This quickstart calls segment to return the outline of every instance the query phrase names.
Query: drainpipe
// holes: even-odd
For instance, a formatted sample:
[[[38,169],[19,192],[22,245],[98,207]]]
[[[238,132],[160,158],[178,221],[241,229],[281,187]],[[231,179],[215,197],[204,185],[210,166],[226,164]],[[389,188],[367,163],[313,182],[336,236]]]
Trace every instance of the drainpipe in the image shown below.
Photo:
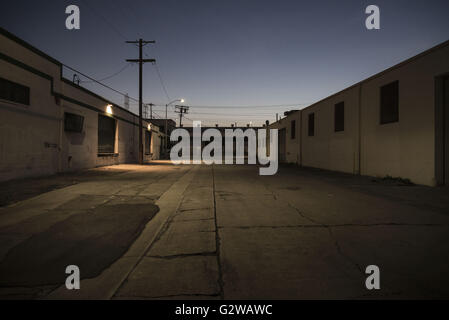
[[[303,127],[302,122],[302,118],[303,112],[302,110],[298,111],[300,112],[299,131],[299,164],[301,168],[302,166],[302,130],[303,132],[302,127]]]
[[[63,139],[63,135],[64,117],[64,110],[61,99],[60,98],[55,96],[55,103],[58,105],[59,109],[59,118],[60,116],[59,125],[59,132],[58,153],[58,173],[62,173],[62,163],[63,147],[62,143]]]
[[[359,94],[358,113],[358,161],[358,170],[357,174],[360,175],[362,174],[361,169],[362,168],[361,161],[361,156],[362,152],[361,148],[362,144],[361,139],[361,132],[362,128],[361,124],[362,118],[361,111],[362,113],[362,83],[360,83],[359,86]]]

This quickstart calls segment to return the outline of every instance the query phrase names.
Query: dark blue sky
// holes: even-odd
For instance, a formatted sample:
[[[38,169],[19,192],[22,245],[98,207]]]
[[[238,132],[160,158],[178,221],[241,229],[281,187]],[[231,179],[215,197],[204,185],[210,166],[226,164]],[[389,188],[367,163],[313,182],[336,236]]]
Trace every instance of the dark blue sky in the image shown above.
[[[205,1],[189,0],[180,1],[168,0],[77,0],[9,1],[1,0],[0,25],[62,62],[98,79],[106,77],[122,69],[126,64],[125,59],[138,57],[138,48],[124,43],[125,39],[134,40],[140,37],[158,42],[145,48],[148,55],[157,59],[160,72],[171,100],[183,96],[191,106],[215,106],[211,108],[193,107],[188,117],[211,124],[218,122],[226,124],[236,121],[242,125],[250,121],[260,123],[265,119],[273,120],[276,113],[310,104],[433,46],[449,39],[449,0],[407,1],[328,1],[238,0]],[[147,103],[165,104],[167,99],[154,66],[148,63],[145,67],[144,98]],[[115,77],[104,82],[137,98],[138,67],[133,65]],[[65,6],[75,4],[81,8],[81,31],[65,30]],[[370,4],[377,4],[381,11],[381,30],[369,31],[365,28],[365,8]],[[96,85],[85,83],[84,86],[122,105],[123,98]],[[259,108],[235,108],[239,106],[263,106]],[[163,115],[163,107],[156,107],[158,114]],[[137,112],[137,103],[131,109]]]

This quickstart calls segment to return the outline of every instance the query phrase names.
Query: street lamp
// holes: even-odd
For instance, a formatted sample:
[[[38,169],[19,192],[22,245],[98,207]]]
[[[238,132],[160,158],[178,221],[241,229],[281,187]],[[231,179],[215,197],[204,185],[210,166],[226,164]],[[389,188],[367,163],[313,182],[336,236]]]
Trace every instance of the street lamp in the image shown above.
[[[183,99],[176,99],[166,104],[165,121],[165,152],[167,155],[168,151],[168,106],[169,106],[177,102],[183,103],[186,101]]]

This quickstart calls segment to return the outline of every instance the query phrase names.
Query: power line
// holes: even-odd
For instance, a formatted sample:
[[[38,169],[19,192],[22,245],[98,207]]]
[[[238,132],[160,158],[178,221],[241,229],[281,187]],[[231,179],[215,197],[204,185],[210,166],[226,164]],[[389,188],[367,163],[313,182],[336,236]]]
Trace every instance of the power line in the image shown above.
[[[128,96],[129,99],[134,101],[138,103],[140,101],[139,100],[133,97],[129,96],[129,95],[111,87],[93,78],[92,77],[85,74],[80,71],[65,64],[62,64],[63,66],[90,80],[92,81],[90,82],[96,83],[118,94],[124,96],[122,97]],[[145,104],[143,105],[147,105],[149,104]]]
[[[174,112],[179,113],[180,117],[180,127],[182,127],[182,121],[183,115],[188,113],[189,111],[189,107],[187,106],[183,106],[177,105],[176,107],[175,105],[176,111]]]
[[[134,64],[131,63],[127,63],[125,66],[115,73],[109,76],[98,80],[99,82],[107,80],[112,78],[118,75],[124,71],[128,68]],[[91,83],[95,81],[93,81],[81,81],[81,83]]]
[[[105,84],[104,84],[98,80],[95,79],[85,74],[80,71],[69,66],[65,64],[63,64],[63,66],[79,74],[95,83],[99,84],[104,87],[117,93],[123,96],[126,96],[126,94],[115,89]],[[138,102],[138,100],[132,97],[129,97],[130,99]]]
[[[127,38],[119,30],[102,15],[92,7],[87,4],[87,1],[81,0],[91,11],[93,13],[99,17],[118,35],[123,39],[126,40]]]
[[[162,88],[164,92],[167,99],[167,102],[171,101],[171,99],[169,95],[162,77],[157,63],[152,64],[154,65],[159,80]],[[145,52],[144,51],[145,56],[149,57],[147,53]]]
[[[191,105],[191,107],[198,108],[215,108],[232,109],[236,108],[240,109],[253,108],[271,108],[280,107],[289,108],[294,107],[305,106],[311,104],[310,102],[307,102],[303,103],[295,103],[287,104],[267,105],[248,105],[236,106],[238,105],[228,106],[208,105]]]
[[[158,65],[155,62],[154,66],[155,68],[159,79],[162,87],[167,99],[167,101],[171,101],[170,97],[168,93],[165,85],[160,72]]]

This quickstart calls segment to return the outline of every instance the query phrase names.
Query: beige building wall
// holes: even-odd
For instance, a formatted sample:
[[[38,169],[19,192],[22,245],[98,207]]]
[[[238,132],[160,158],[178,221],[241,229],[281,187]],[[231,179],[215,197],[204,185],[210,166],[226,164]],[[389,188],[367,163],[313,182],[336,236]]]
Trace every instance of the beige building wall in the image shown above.
[[[48,175],[61,172],[121,163],[136,163],[138,156],[138,116],[117,106],[103,98],[62,78],[61,73],[62,64],[11,35],[0,28],[0,77],[30,87],[30,105],[25,105],[0,99],[0,181],[18,178]],[[98,114],[106,114],[107,105],[112,105],[112,115],[107,115],[116,119],[116,133],[114,154],[103,156],[98,155]],[[84,116],[84,124],[82,133],[68,132],[64,130],[64,115],[65,111]],[[160,134],[153,134],[159,131],[158,126],[152,125],[152,152],[148,155],[144,155],[144,160],[149,161],[159,158]],[[148,129],[148,123],[143,121],[142,136]]]
[[[302,154],[302,165],[305,166],[350,173],[358,173],[358,106],[359,92],[358,87],[352,87],[317,103],[312,106],[307,108],[302,111],[302,144],[301,148]],[[334,117],[335,105],[340,102],[344,102],[344,130],[335,132]],[[313,136],[308,136],[308,120],[311,113],[315,114],[315,131]]]
[[[285,129],[285,155],[286,163],[300,164],[300,134],[301,128],[300,113],[301,112],[297,111],[284,118],[283,118],[276,122],[269,125],[269,129],[279,129],[277,130]],[[296,121],[296,128],[295,137],[293,140],[291,131],[292,129],[291,121]]]
[[[361,121],[362,127],[361,160],[362,174],[373,176],[389,176],[407,178],[418,184],[435,185],[435,81],[436,77],[449,72],[449,42],[445,45],[415,58],[410,62],[402,64],[376,76],[362,84],[362,114]],[[395,80],[399,80],[399,122],[386,124],[380,124],[380,87]]]
[[[357,174],[380,177],[389,176],[408,179],[415,183],[434,186],[436,182],[435,165],[436,161],[435,118],[436,93],[436,78],[449,74],[449,41],[448,41],[365,80],[318,102],[275,123],[271,124],[269,128],[288,128],[288,124],[291,120],[301,118],[299,149],[295,149],[287,138],[287,158],[289,163],[296,158],[300,158],[299,165]],[[380,88],[394,81],[399,81],[399,122],[380,124]],[[344,131],[335,133],[334,120],[335,103],[344,102],[345,114]],[[315,113],[315,136],[308,136],[308,115]]]

